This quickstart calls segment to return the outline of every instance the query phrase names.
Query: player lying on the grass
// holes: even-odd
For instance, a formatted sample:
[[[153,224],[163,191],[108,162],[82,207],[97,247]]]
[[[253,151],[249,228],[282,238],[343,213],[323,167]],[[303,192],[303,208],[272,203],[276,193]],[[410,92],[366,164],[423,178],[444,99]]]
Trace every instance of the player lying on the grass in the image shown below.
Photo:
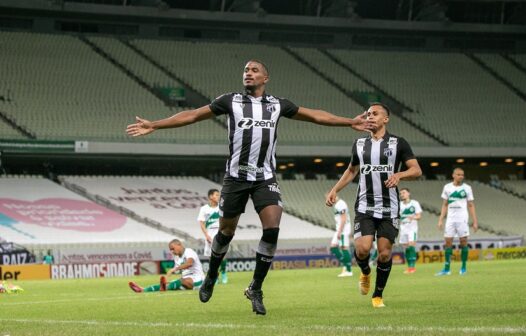
[[[174,267],[167,272],[166,276],[181,271],[182,275],[180,279],[168,282],[165,276],[160,276],[160,283],[143,288],[138,285],[134,282],[129,282],[129,285],[132,290],[138,293],[143,292],[150,292],[172,290],[176,290],[191,289],[200,287],[204,278],[204,274],[201,263],[196,252],[192,249],[184,246],[182,242],[177,239],[173,239],[169,244],[169,248],[174,256]]]

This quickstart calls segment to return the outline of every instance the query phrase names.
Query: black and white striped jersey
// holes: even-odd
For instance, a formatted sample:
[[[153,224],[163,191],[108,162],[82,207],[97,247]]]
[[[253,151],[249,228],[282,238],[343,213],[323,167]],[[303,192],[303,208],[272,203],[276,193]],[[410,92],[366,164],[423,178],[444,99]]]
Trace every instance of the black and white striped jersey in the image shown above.
[[[399,197],[398,188],[387,188],[384,183],[391,175],[399,171],[401,164],[415,157],[410,146],[404,138],[393,135],[386,132],[383,138],[376,140],[369,136],[355,140],[352,150],[351,166],[355,166],[359,165],[359,172],[360,174],[356,201],[355,206],[355,212],[365,214],[377,218],[399,218]]]
[[[276,161],[275,156],[277,137],[277,128],[280,117],[292,118],[297,112],[299,108],[289,100],[266,94],[257,98],[246,94],[238,93],[228,93],[217,98],[209,105],[212,112],[217,115],[228,114],[229,156],[226,166],[227,175],[240,180],[251,181],[261,181],[270,179],[275,176]]]

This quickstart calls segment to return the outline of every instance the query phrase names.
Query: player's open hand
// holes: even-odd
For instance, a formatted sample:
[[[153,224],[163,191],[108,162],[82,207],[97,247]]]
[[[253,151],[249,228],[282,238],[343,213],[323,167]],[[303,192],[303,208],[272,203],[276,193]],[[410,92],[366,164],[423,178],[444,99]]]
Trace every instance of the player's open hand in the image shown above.
[[[357,131],[366,131],[370,130],[371,126],[369,125],[369,121],[367,121],[367,112],[363,112],[363,113],[353,118],[354,124],[353,122],[352,128]]]
[[[143,119],[137,116],[136,119],[136,123],[128,125],[126,131],[127,134],[134,137],[147,135],[148,134],[152,133],[154,130],[152,122],[145,119]]]
[[[328,206],[332,206],[334,205],[336,201],[337,193],[335,191],[331,190],[326,196],[326,205]]]
[[[442,219],[439,219],[438,224],[437,226],[439,230],[442,230],[443,228],[443,223]]]
[[[477,232],[478,230],[478,222],[475,220],[472,225],[474,232]]]

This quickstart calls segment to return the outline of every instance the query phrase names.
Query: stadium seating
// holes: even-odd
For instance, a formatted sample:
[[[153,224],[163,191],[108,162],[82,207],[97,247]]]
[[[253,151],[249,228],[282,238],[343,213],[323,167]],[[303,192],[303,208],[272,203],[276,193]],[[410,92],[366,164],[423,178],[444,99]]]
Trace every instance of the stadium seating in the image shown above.
[[[514,192],[525,197],[526,197],[526,180],[500,180],[500,182],[504,188]]]
[[[93,196],[106,201],[115,206],[130,210],[139,216],[159,223],[166,228],[175,229],[195,239],[202,239],[203,234],[197,221],[197,217],[200,207],[207,203],[207,191],[212,188],[221,189],[219,185],[201,177],[162,177],[120,176],[62,176],[63,182],[80,187]],[[290,215],[284,213],[280,233],[280,240],[325,239],[331,236],[331,231],[311,224]],[[250,200],[246,208],[246,213],[242,215],[236,233],[236,241],[259,241],[261,234],[261,226],[259,218]]]
[[[330,52],[340,60],[413,109],[415,113],[407,113],[407,117],[416,123],[433,132],[454,146],[475,146],[480,145],[503,146],[525,144],[526,134],[521,131],[523,125],[515,121],[523,119],[524,102],[507,87],[492,76],[465,55],[454,53],[396,52],[351,50],[330,50]],[[514,136],[510,137],[511,132]]]
[[[367,93],[371,93],[375,91],[374,89],[360,79],[351,74],[342,67],[330,59],[319,50],[312,48],[292,48],[293,51],[297,53],[308,62],[333,80],[339,85],[350,92],[353,91]],[[412,146],[441,146],[439,143],[427,135],[421,132],[406,122],[402,120],[396,115],[392,114],[388,127],[389,131],[394,134],[405,137]]]
[[[0,87],[10,90],[11,102],[0,102],[0,109],[36,135],[38,139],[52,139],[130,141],[124,131],[127,124],[133,122],[136,115],[149,119],[161,119],[172,115],[181,109],[170,108],[104,58],[93,51],[87,44],[72,36],[6,32],[1,32],[2,55]],[[227,142],[224,128],[212,121],[206,121],[198,125],[193,125],[174,131],[158,132],[135,141],[194,143]],[[134,65],[137,60],[133,57],[129,63]]]
[[[487,65],[491,68],[497,73],[511,83],[515,88],[519,89],[522,93],[526,94],[526,73],[520,72],[516,67],[506,60],[503,56],[496,54],[476,54],[475,56],[481,60]]]
[[[166,244],[173,236],[147,226],[101,206],[72,192],[49,180],[35,176],[10,176],[0,178],[0,235],[3,239],[30,247],[39,247],[46,246],[63,247],[76,244],[87,247],[94,246],[133,246]]]
[[[159,69],[148,62],[142,57],[119,40],[115,38],[95,36],[88,36],[87,38],[108,54],[151,86],[160,85],[172,87],[182,87],[182,84],[178,82],[174,79],[168,76]]]
[[[8,124],[1,120],[0,121],[0,139],[27,139],[27,138],[11,126]]]
[[[268,92],[287,98],[299,105],[311,108],[320,108],[342,116],[353,117],[364,109],[354,101],[336,89],[282,49],[275,46],[235,44],[200,42],[133,40],[132,43],[155,60],[179,75],[186,82],[211,99],[223,93],[242,90],[242,70],[245,62],[256,56],[268,63],[271,79],[268,85]],[[320,127],[309,123],[297,123],[284,119],[280,125],[279,140],[280,144],[307,144],[348,145],[357,134],[349,129]],[[404,135],[413,143],[421,145],[437,144],[433,140],[414,130],[403,121],[395,117],[393,123],[393,131]],[[217,60],[221,60],[220,67]]]

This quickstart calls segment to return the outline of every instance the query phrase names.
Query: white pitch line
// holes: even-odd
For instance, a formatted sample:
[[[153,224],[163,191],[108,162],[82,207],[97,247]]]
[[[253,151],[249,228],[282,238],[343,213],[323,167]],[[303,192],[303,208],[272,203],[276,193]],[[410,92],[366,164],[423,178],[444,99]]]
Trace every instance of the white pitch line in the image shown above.
[[[288,328],[299,329],[307,331],[317,330],[325,332],[403,332],[432,332],[455,333],[482,333],[513,334],[526,333],[526,326],[520,327],[429,327],[408,326],[406,327],[398,326],[341,326],[319,325],[286,326],[282,325],[268,325],[260,326],[244,324],[237,324],[229,323],[225,324],[219,323],[187,323],[157,322],[114,321],[88,320],[59,320],[25,319],[0,319],[1,322],[34,323],[59,324],[85,325],[108,326],[118,326],[149,327],[159,327],[164,328],[168,327],[181,328],[208,329],[212,328],[219,329],[231,329],[235,330],[244,329],[271,329],[281,331]]]
[[[141,299],[141,300],[153,298],[162,298],[175,297],[175,295],[150,295],[146,293],[141,294],[125,296],[119,296],[100,298],[81,298],[81,297],[74,299],[45,300],[37,301],[11,302],[6,302],[2,303],[2,306],[28,305],[41,304],[45,304],[66,303],[75,302],[82,301],[80,302],[92,301],[99,302],[97,301],[128,300],[132,300]],[[177,294],[177,296],[184,295],[190,295],[191,292],[186,293],[182,292]]]

